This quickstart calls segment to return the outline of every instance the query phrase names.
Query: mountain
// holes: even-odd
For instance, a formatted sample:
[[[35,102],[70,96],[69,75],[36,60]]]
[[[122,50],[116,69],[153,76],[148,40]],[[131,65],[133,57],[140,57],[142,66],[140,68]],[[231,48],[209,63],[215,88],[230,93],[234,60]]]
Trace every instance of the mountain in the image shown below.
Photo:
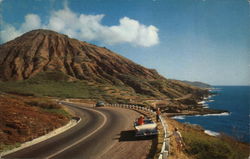
[[[1,68],[1,80],[21,80],[29,78],[39,72],[55,70],[63,72],[75,78],[89,80],[100,80],[104,79],[108,81],[112,81],[112,76],[116,76],[119,78],[120,74],[128,74],[149,79],[156,79],[160,76],[153,70],[147,69],[119,55],[114,53],[107,49],[73,39],[70,38],[65,35],[59,34],[55,32],[47,30],[36,30],[29,32],[18,38],[5,44],[0,46],[1,56],[0,60]]]
[[[186,81],[180,81],[190,85],[202,88],[211,88],[212,86],[206,83],[201,82],[197,81],[191,82],[193,81],[188,81],[184,80]]]
[[[4,44],[0,45],[0,81],[19,81],[31,79],[42,73],[51,72],[50,75],[54,72],[60,72],[69,77],[70,81],[85,81],[89,83],[103,84],[107,84],[119,87],[124,87],[128,88],[137,94],[139,94],[150,97],[165,99],[170,99],[182,97],[188,94],[192,94],[195,99],[201,99],[206,91],[175,80],[169,80],[157,73],[157,71],[153,69],[149,69],[137,64],[126,58],[111,51],[105,47],[101,47],[85,42],[70,38],[66,35],[60,34],[53,31],[40,29],[28,32],[17,38]]]

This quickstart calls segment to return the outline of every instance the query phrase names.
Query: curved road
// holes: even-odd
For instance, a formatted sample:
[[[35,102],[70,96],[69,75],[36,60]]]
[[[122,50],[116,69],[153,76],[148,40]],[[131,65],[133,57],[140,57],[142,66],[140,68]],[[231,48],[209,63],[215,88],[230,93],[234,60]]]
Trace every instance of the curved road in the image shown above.
[[[85,159],[97,158],[109,151],[113,145],[117,143],[117,138],[119,138],[121,131],[127,128],[132,122],[134,118],[132,119],[127,116],[121,111],[115,109],[103,108],[92,108],[82,107],[79,105],[75,104],[63,103],[73,109],[82,119],[77,125],[70,129],[58,135],[47,140],[8,155],[4,156],[4,158],[80,158]],[[136,116],[139,114],[133,111],[125,110],[134,115],[132,116]]]

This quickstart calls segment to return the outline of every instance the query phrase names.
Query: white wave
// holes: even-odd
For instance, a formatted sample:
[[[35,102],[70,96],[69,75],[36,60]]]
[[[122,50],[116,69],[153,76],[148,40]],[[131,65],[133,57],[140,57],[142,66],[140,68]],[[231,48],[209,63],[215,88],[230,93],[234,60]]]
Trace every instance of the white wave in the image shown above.
[[[202,98],[205,100],[207,100],[213,97],[213,95],[209,95],[205,97]]]
[[[208,100],[208,102],[214,102],[214,100]]]
[[[205,105],[204,103],[203,108],[209,108],[209,107],[206,103]]]
[[[202,115],[195,115],[193,116],[199,117],[200,116],[204,116]]]
[[[198,102],[198,104],[205,104],[207,102],[205,101],[202,101]]]
[[[204,105],[203,103],[203,107],[208,107],[209,105],[205,103]]]
[[[193,115],[196,116],[227,116],[231,114],[227,112],[223,112],[223,113],[216,114],[212,114],[198,115]]]
[[[213,91],[217,89],[218,88],[210,88],[209,91]]]
[[[185,116],[175,116],[173,117],[172,118],[172,119],[176,119],[183,120],[185,119]]]
[[[212,136],[216,136],[220,135],[220,133],[209,130],[205,130],[204,132],[209,135]]]
[[[206,114],[202,116],[227,116],[231,114],[227,112],[222,112],[224,113],[214,114]]]

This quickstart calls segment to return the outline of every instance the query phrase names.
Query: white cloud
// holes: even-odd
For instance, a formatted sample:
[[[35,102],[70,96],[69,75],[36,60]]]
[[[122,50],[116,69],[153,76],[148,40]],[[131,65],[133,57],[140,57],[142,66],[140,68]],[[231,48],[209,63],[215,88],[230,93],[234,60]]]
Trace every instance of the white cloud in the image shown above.
[[[38,15],[34,14],[27,14],[25,17],[25,22],[22,24],[21,25],[19,29],[17,29],[13,26],[9,24],[4,23],[1,18],[2,28],[2,30],[0,30],[0,41],[1,41],[5,42],[13,39],[28,31],[35,29],[37,29],[41,27],[40,18]]]
[[[154,25],[147,26],[142,24],[138,21],[128,17],[124,17],[119,20],[119,25],[108,26],[102,25],[102,19],[106,16],[102,14],[96,15],[77,14],[72,11],[65,5],[64,9],[52,12],[50,16],[47,24],[42,24],[39,16],[35,14],[29,14],[25,16],[25,21],[21,25],[19,29],[17,29],[10,25],[5,23],[5,27],[1,31],[1,33],[6,33],[0,35],[2,41],[7,41],[14,38],[19,35],[30,30],[41,28],[51,29],[52,30],[69,35],[71,37],[76,38],[82,40],[93,40],[100,41],[104,43],[112,45],[119,43],[128,43],[139,46],[148,47],[155,45],[159,42],[158,34],[158,30]]]
[[[15,29],[12,25],[5,24],[4,23],[3,28],[0,32],[0,41],[1,41],[5,42],[13,39],[21,35],[23,33]]]
[[[3,1],[4,0],[0,0],[0,5]]]
[[[25,16],[25,21],[21,26],[20,30],[25,32],[31,30],[36,29],[41,27],[41,21],[39,16],[35,14],[29,14]]]
[[[131,19],[127,17],[123,17],[125,18],[120,19],[120,25],[116,26],[112,26],[109,28],[108,28],[110,31],[108,36],[110,37],[105,40],[108,43],[112,44],[115,43],[119,43],[126,42],[147,47],[157,44],[159,41],[157,31],[158,33],[158,29],[155,27],[151,25],[147,27],[147,26],[144,25],[139,23],[138,21]]]

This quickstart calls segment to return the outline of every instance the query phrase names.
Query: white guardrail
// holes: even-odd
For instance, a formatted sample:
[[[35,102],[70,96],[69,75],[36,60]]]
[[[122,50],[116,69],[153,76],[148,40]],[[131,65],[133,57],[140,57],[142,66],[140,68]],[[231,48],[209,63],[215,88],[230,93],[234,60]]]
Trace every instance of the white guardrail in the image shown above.
[[[163,127],[164,137],[164,139],[160,154],[158,158],[159,159],[167,159],[169,154],[170,146],[169,142],[169,138],[167,138],[168,134],[167,129],[167,124],[163,117],[161,115],[159,118]],[[156,115],[156,112],[155,112],[151,109],[144,107],[135,105],[121,104],[107,104],[104,106],[117,107],[131,109],[143,110],[151,113],[154,115]]]

